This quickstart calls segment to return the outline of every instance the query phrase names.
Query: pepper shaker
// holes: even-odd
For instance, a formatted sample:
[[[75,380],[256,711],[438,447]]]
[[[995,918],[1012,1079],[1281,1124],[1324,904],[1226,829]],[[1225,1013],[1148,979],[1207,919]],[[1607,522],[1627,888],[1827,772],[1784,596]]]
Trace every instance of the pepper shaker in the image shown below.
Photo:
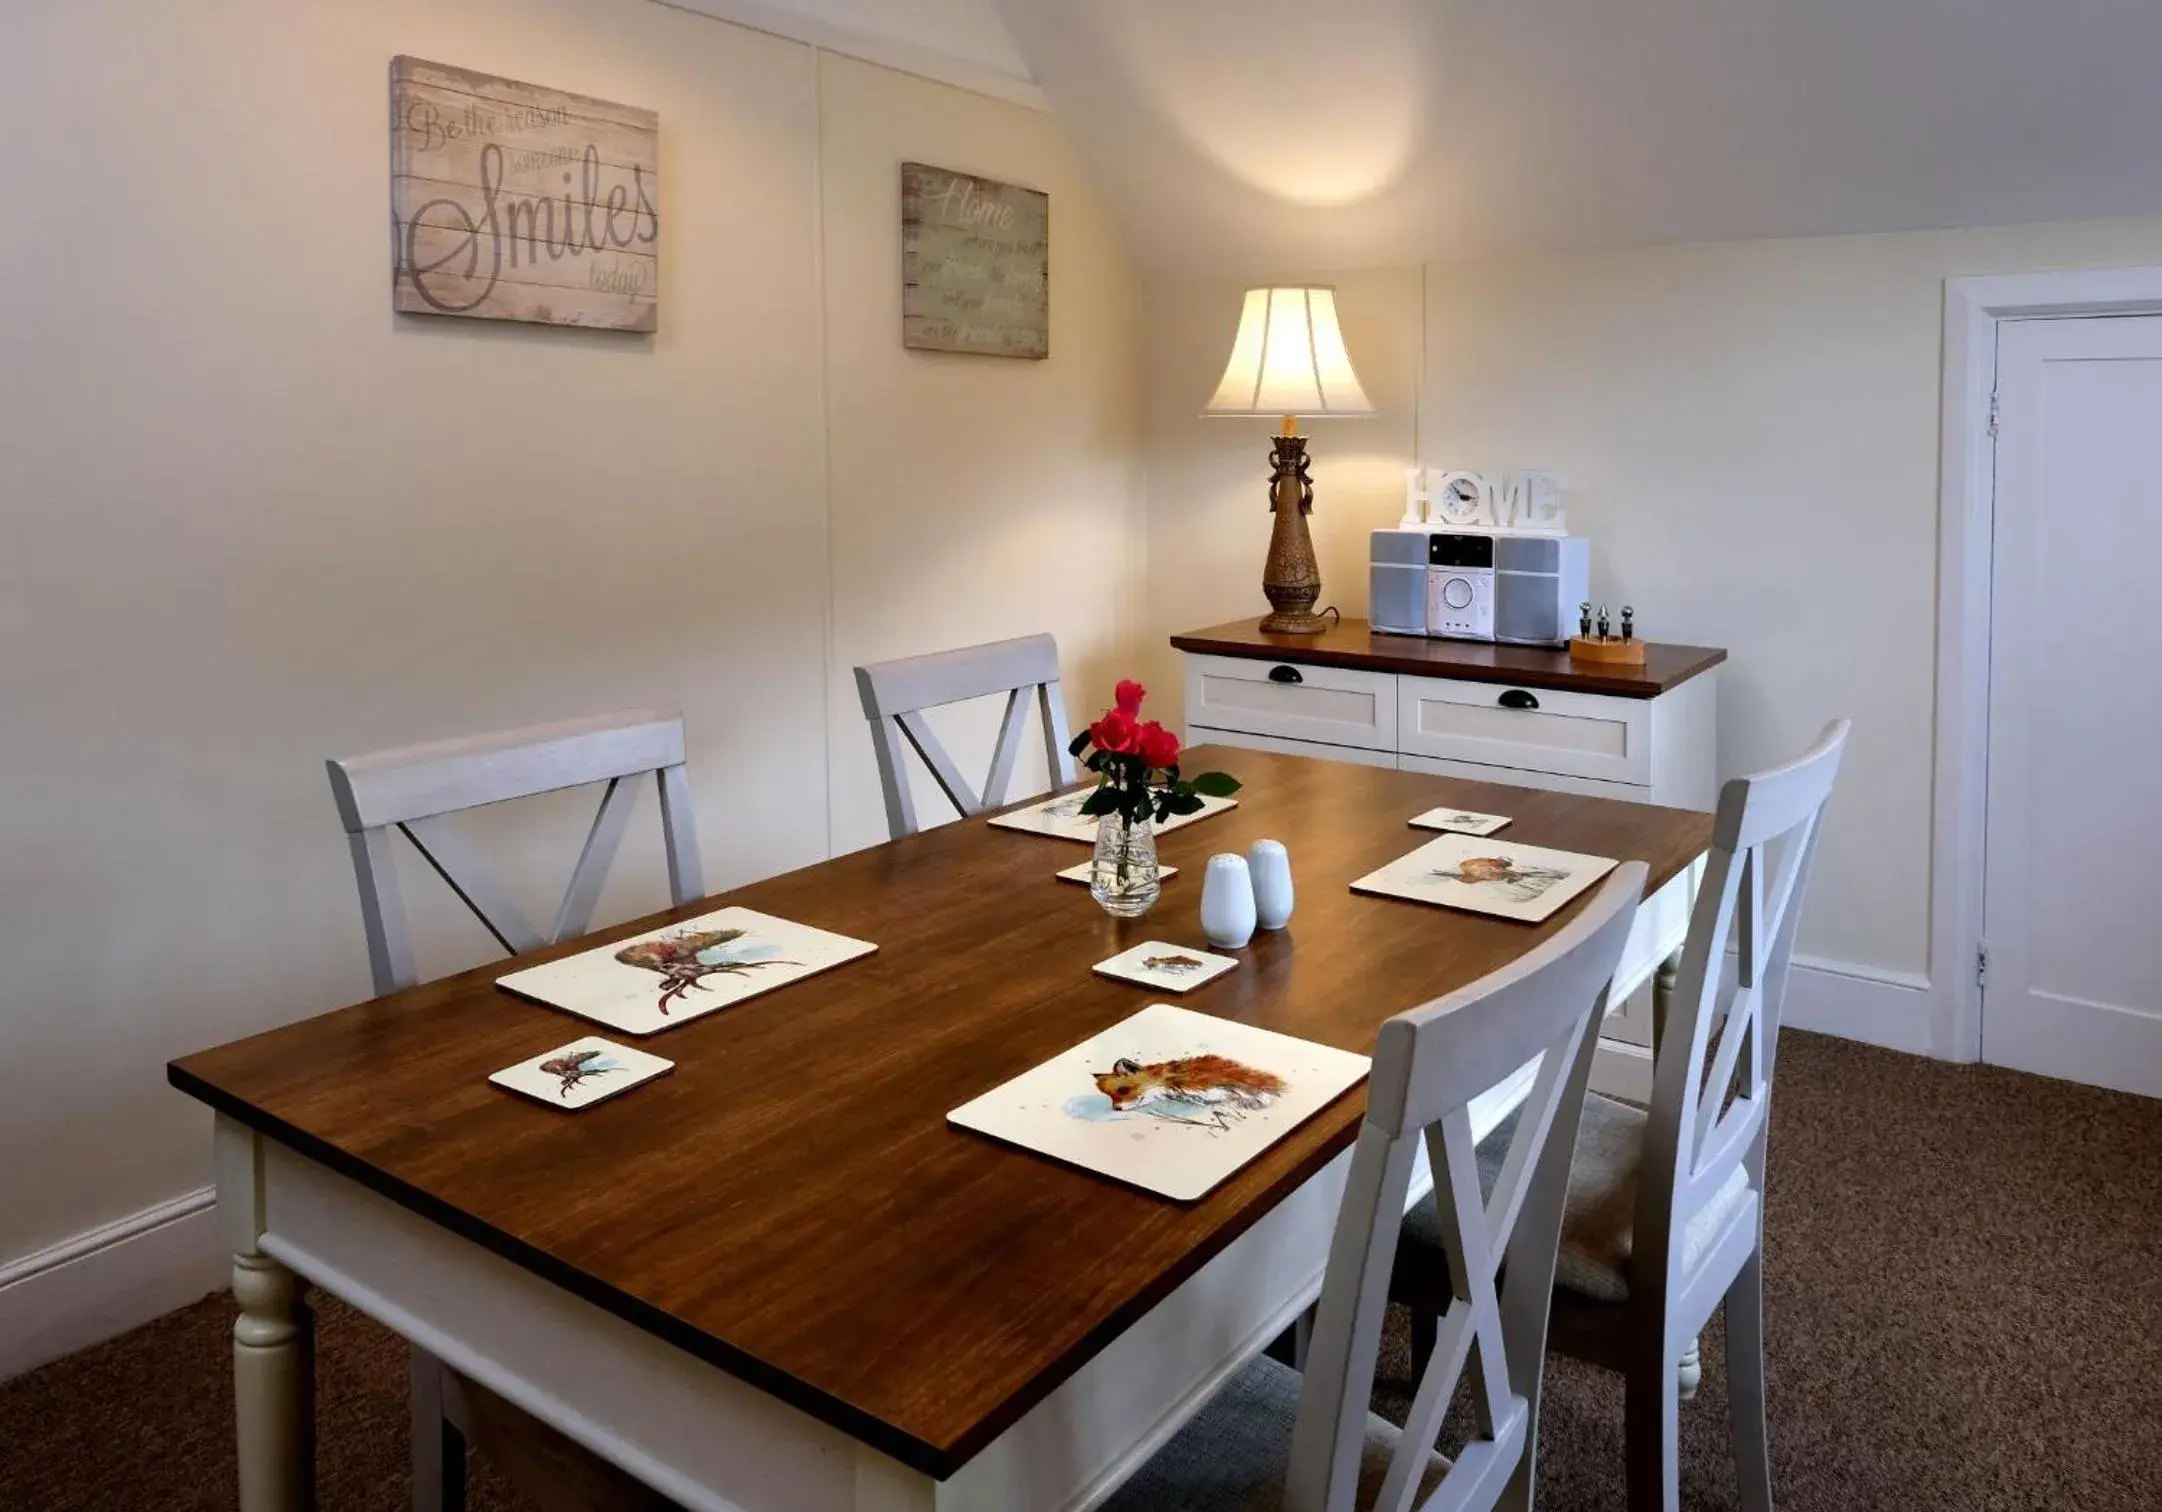
[[[1287,851],[1280,842],[1270,839],[1258,840],[1250,847],[1247,858],[1259,930],[1268,931],[1282,929],[1288,922],[1294,907],[1294,888]]]
[[[1201,922],[1204,935],[1218,949],[1235,949],[1245,946],[1251,938],[1258,920],[1255,893],[1246,857],[1232,853],[1223,853],[1210,857],[1205,870],[1201,904]]]
[[[1634,628],[1633,624],[1634,614],[1633,606],[1624,604],[1621,613],[1621,636],[1624,643],[1633,642],[1634,634]]]

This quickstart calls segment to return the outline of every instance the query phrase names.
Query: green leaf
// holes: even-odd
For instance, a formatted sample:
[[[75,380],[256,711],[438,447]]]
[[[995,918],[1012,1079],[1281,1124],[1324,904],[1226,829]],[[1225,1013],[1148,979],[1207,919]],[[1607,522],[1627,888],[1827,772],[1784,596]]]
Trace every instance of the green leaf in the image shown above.
[[[1223,772],[1202,773],[1191,780],[1191,791],[1212,797],[1229,797],[1239,791],[1242,785],[1238,780]]]
[[[1191,794],[1181,795],[1174,794],[1165,802],[1165,807],[1170,814],[1183,815],[1199,812],[1204,806],[1200,797]]]
[[[1090,731],[1085,728],[1070,741],[1068,749],[1070,755],[1078,757],[1090,742]]]
[[[1098,787],[1090,796],[1080,811],[1082,815],[1094,817],[1110,813],[1118,807],[1121,796],[1117,790],[1107,785]]]

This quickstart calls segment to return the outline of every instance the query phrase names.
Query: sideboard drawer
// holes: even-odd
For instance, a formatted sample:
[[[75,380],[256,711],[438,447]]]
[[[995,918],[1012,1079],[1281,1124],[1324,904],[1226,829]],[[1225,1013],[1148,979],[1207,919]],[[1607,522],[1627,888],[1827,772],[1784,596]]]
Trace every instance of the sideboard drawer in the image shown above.
[[[1404,754],[1646,786],[1652,782],[1652,721],[1650,700],[1407,676],[1399,679],[1399,748]]]
[[[1395,674],[1227,657],[1187,655],[1185,717],[1190,727],[1234,731],[1374,750],[1395,751],[1398,731],[1398,680]]]

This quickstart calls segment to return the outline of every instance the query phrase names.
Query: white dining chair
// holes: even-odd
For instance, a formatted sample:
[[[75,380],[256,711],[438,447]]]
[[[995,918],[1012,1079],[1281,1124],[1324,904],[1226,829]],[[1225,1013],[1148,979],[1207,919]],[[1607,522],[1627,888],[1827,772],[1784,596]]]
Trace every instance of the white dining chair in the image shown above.
[[[1729,781],[1722,787],[1707,870],[1697,897],[1667,1023],[1656,1046],[1653,1094],[1648,1111],[1591,1093],[1577,1134],[1556,1274],[1549,1348],[1625,1374],[1627,1489],[1632,1512],[1679,1508],[1677,1432],[1682,1366],[1714,1311],[1724,1302],[1731,1441],[1744,1512],[1770,1512],[1772,1495],[1765,1401],[1762,1248],[1766,1137],[1780,1014],[1798,917],[1823,812],[1831,794],[1850,726],[1842,719],[1827,726],[1807,754],[1786,766]],[[1428,1319],[1444,1309],[1449,1265],[1446,1235],[1416,1219],[1406,1224],[1393,1289],[1397,1298]],[[1479,1152],[1490,1175],[1502,1165],[1499,1145]]]
[[[1570,921],[1541,946],[1477,983],[1385,1022],[1379,1033],[1360,1126],[1302,1372],[1262,1354],[1231,1380],[1109,1499],[1104,1512],[1398,1512],[1530,1506],[1547,1313],[1571,1147],[1607,994],[1649,872],[1640,861],[1619,866]],[[1391,1264],[1422,1142],[1435,1180],[1429,1208],[1446,1239],[1450,1297],[1440,1332],[1401,1431],[1368,1410],[1382,1337]],[[1472,1100],[1537,1056],[1541,1063],[1491,1195],[1483,1195],[1468,1110]],[[1446,1413],[1468,1364],[1476,1413],[1470,1440],[1452,1463],[1434,1448]]]
[[[406,837],[507,952],[516,954],[585,933],[635,804],[641,778],[652,776],[657,785],[672,900],[679,906],[705,895],[686,772],[682,718],[672,711],[640,710],[389,750],[327,762],[331,785],[351,846],[375,991],[382,996],[417,984],[418,973],[394,864],[395,834]],[[544,793],[605,782],[599,807],[553,921],[545,932],[534,926],[451,828],[450,815]],[[465,1505],[466,1448],[476,1426],[476,1392],[416,1345],[410,1351],[414,1507],[417,1512],[454,1512]],[[526,1431],[537,1447],[495,1455],[502,1462],[562,1463],[570,1451],[565,1441],[509,1406],[486,1397],[489,1441]],[[595,1466],[589,1479],[620,1480],[620,1474]]]
[[[1034,692],[1052,783],[1061,787],[1075,782],[1075,770],[1061,690],[1057,646],[1050,634],[1036,635],[855,667],[855,676],[866,717],[871,727],[890,833],[896,840],[919,831],[903,749],[914,749],[947,799],[964,818],[1003,805],[1023,736],[1030,692]],[[1004,692],[1008,695],[988,775],[980,795],[969,785],[924,718],[929,709]]]

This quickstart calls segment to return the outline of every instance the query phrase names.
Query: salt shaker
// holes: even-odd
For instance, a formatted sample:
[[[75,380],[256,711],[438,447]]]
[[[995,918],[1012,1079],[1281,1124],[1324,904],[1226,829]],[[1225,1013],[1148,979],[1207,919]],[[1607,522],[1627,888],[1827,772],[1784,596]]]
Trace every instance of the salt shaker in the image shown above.
[[[1250,848],[1247,858],[1255,904],[1258,927],[1266,932],[1281,929],[1287,924],[1294,907],[1294,889],[1287,851],[1279,841],[1264,839],[1255,842]]]
[[[1253,882],[1245,857],[1225,852],[1211,857],[1207,864],[1201,902],[1202,931],[1210,944],[1220,948],[1240,948],[1248,943],[1256,925],[1256,902]]]

